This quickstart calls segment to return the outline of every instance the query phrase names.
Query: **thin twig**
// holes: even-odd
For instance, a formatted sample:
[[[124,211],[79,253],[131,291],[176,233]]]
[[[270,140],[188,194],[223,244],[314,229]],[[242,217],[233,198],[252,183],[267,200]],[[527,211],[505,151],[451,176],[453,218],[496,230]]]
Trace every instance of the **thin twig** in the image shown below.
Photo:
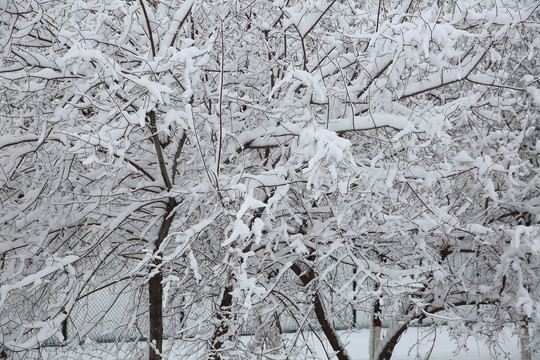
[[[219,101],[219,136],[218,153],[216,173],[216,182],[220,171],[220,166],[222,149],[223,135],[223,130],[222,107],[223,88],[224,74],[224,51],[223,28],[223,19],[220,26],[221,38],[221,55],[220,74],[220,78]]]
[[[380,77],[388,68],[393,62],[393,60],[390,60],[378,73],[374,75],[362,90],[358,93],[357,98],[359,98],[364,94],[374,81]]]
[[[152,54],[154,58],[156,55],[156,51],[151,27],[149,18],[143,1],[144,0],[140,0],[140,3],[143,11],[143,15],[144,15],[148,30],[150,43],[151,44]]]
[[[379,28],[379,24],[380,14],[381,10],[382,0],[379,0],[378,5],[377,19],[376,24],[376,30],[375,32],[377,33]]]

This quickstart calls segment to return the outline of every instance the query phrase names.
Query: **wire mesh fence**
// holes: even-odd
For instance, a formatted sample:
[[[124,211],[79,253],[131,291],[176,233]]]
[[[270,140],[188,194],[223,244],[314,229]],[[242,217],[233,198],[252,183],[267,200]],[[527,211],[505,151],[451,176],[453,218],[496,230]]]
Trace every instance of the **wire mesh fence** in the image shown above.
[[[146,339],[148,332],[148,296],[146,287],[142,285],[137,287],[119,283],[100,290],[91,292],[77,303],[62,326],[61,333],[48,341],[48,345],[63,345],[67,340],[83,342],[88,340],[99,342],[133,341]],[[194,298],[198,295],[184,294],[180,296],[176,293],[175,301],[171,301],[163,317],[164,338],[177,337],[181,334],[203,333],[210,330],[215,307],[215,299],[209,298]],[[351,305],[340,308],[331,315],[333,326],[340,330],[356,327],[363,328],[369,327],[370,319],[369,305],[364,308],[355,308]],[[297,291],[294,295],[299,307],[305,307],[295,312],[286,310],[276,313],[275,315],[281,332],[296,332],[301,325],[297,313],[301,313],[309,307],[308,294]],[[257,318],[257,314],[253,314],[249,319],[244,319],[240,325],[242,335],[252,334],[255,330],[253,325],[250,321]],[[354,275],[352,269],[343,270],[339,277],[348,278]],[[295,281],[294,274],[291,275],[290,283]]]
[[[146,340],[148,334],[148,295],[145,285],[134,287],[129,284],[120,283],[101,290],[92,292],[79,301],[63,324],[60,334],[49,341],[47,345],[62,345],[66,340],[106,342]],[[328,295],[322,294],[323,299],[332,310],[329,316],[335,329],[339,330],[369,328],[373,321],[373,285],[365,282],[359,284],[353,279],[357,278],[356,269],[351,266],[343,266],[334,276],[335,285],[349,282],[351,293],[355,295],[350,302],[341,302]],[[184,294],[176,295],[172,306],[168,306],[163,318],[164,338],[175,338],[208,332],[212,327],[216,299],[202,297],[195,299],[195,295]],[[309,313],[309,294],[297,291],[292,297],[296,299],[296,306],[306,307],[295,312],[285,309],[275,315],[279,324],[279,330],[283,332],[295,332],[303,325],[297,314]],[[255,330],[252,320],[256,318],[257,314],[239,324],[243,335],[253,334]],[[392,310],[379,315],[383,327],[388,327],[398,320]],[[482,310],[477,306],[470,305],[471,314]],[[290,274],[291,278],[284,281],[295,281],[295,274]],[[431,320],[424,320],[420,325],[428,325]],[[453,261],[463,262],[461,256]]]

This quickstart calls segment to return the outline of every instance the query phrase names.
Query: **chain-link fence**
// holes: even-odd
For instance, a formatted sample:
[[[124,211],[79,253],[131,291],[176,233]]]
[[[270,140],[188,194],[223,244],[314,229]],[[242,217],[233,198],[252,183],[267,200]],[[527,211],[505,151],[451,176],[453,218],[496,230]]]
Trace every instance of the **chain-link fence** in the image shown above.
[[[120,283],[89,294],[79,301],[62,326],[62,338],[53,338],[48,345],[61,345],[65,339],[73,340],[73,337],[82,342],[88,339],[96,342],[133,341],[146,339],[148,332],[148,296],[146,288],[142,285],[136,289]],[[373,320],[373,287],[365,283],[358,284],[356,270],[353,266],[344,266],[336,272],[334,280],[337,284],[349,282],[351,292],[354,296],[351,301],[340,304],[330,296],[321,295],[332,310],[329,316],[335,329],[342,330],[356,328],[369,328]],[[178,306],[164,315],[164,338],[177,337],[179,333],[190,334],[205,332],[211,328],[215,299],[203,299],[192,300],[190,306]],[[299,329],[302,319],[297,318],[293,312],[285,310],[276,314],[281,332],[294,332]],[[307,293],[297,293],[293,295],[298,301],[298,306],[305,305],[306,309],[299,309],[298,314],[305,313],[310,304]],[[387,327],[397,320],[390,311],[379,316],[383,327]],[[251,334],[255,331],[252,324],[248,322],[241,326],[243,335]],[[463,262],[465,257],[460,255],[452,261]],[[294,274],[290,274],[290,278],[282,281],[296,281]],[[471,305],[471,312],[480,310],[477,306]],[[186,297],[179,302],[189,303],[190,299]],[[424,320],[425,326],[429,321]]]

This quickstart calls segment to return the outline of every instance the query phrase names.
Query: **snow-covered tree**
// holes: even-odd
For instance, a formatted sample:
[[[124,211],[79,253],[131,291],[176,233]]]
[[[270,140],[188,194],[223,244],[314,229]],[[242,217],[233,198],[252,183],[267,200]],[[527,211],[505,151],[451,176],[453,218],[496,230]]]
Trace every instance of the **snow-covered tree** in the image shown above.
[[[299,331],[321,331],[337,359],[350,359],[334,326],[354,309],[373,311],[373,304],[392,325],[373,357],[388,360],[401,334],[417,321],[450,322],[462,335],[473,334],[489,342],[504,323],[517,326],[525,350],[538,349],[540,228],[539,119],[540,94],[538,57],[540,13],[538,1],[297,1],[177,1],[20,0],[0,2],[0,102],[0,202],[0,287],[0,341],[13,352],[38,348],[54,336],[61,340],[62,324],[84,311],[87,299],[109,289],[114,299],[63,341],[75,347],[122,297],[130,298],[116,338],[148,338],[150,360],[164,356],[163,335],[186,342],[189,352],[214,359],[282,354],[293,358],[302,351],[298,342],[281,337],[284,322],[294,321]],[[245,331],[254,335],[248,340],[239,337]]]

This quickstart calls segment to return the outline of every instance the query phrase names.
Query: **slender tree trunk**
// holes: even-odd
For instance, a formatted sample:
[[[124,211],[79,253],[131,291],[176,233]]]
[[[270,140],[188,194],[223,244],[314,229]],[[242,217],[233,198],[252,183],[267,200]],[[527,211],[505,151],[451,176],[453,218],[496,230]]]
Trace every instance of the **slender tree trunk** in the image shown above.
[[[162,351],[163,339],[163,321],[162,304],[163,290],[161,282],[162,282],[162,275],[160,271],[149,280],[149,312],[150,334],[150,340],[151,344],[150,349],[149,360],[157,360],[162,359],[160,355]]]
[[[169,197],[167,202],[165,211],[163,215],[163,221],[159,230],[157,239],[154,245],[154,258],[153,263],[154,267],[151,271],[158,269],[149,280],[149,314],[150,334],[149,339],[152,344],[149,350],[149,360],[160,360],[163,347],[163,298],[162,275],[160,267],[161,263],[161,256],[160,249],[163,242],[168,235],[174,218],[173,212],[178,203],[174,197]],[[181,140],[173,159],[172,170],[172,179],[169,175],[162,149],[158,136],[156,126],[156,112],[153,110],[147,113],[158,164],[166,190],[171,190],[178,161],[185,139],[185,135]]]
[[[150,346],[149,356],[149,360],[160,360],[161,356],[163,340],[163,297],[162,274],[160,269],[149,279],[149,313],[150,335],[150,342],[156,347]],[[163,241],[168,235],[173,219],[172,213],[177,204],[174,198],[169,198],[162,225],[158,234],[158,238],[154,247],[154,254],[156,257],[153,262],[155,267],[159,267],[161,263],[159,250]]]
[[[390,360],[392,356],[394,350],[401,336],[409,327],[413,318],[420,320],[425,319],[425,315],[423,314],[417,316],[411,316],[411,320],[400,326],[398,323],[391,325],[386,334],[383,338],[379,340],[379,343],[377,347],[374,352],[373,359],[376,360]],[[438,308],[436,309],[432,309],[433,313],[443,310],[445,308]],[[413,310],[412,305],[405,314],[408,318],[408,314]]]
[[[218,311],[216,317],[219,321],[219,324],[214,331],[211,342],[211,346],[212,354],[210,355],[210,359],[215,360],[220,360],[221,356],[220,352],[224,344],[224,337],[228,332],[229,328],[228,321],[230,318],[230,308],[232,304],[232,292],[233,288],[229,284],[224,290]]]
[[[316,290],[313,298],[315,315],[322,329],[333,350],[336,354],[338,360],[350,360],[350,358],[346,352],[335,330],[327,318],[325,310],[319,294]],[[304,273],[298,264],[294,264],[290,267],[300,279],[305,287],[315,278],[314,270],[310,268]]]
[[[381,346],[375,351],[374,358],[376,360],[390,360],[394,349],[398,342],[401,336],[408,328],[409,323],[397,329],[396,331],[391,334],[387,334],[382,341],[382,348]]]

